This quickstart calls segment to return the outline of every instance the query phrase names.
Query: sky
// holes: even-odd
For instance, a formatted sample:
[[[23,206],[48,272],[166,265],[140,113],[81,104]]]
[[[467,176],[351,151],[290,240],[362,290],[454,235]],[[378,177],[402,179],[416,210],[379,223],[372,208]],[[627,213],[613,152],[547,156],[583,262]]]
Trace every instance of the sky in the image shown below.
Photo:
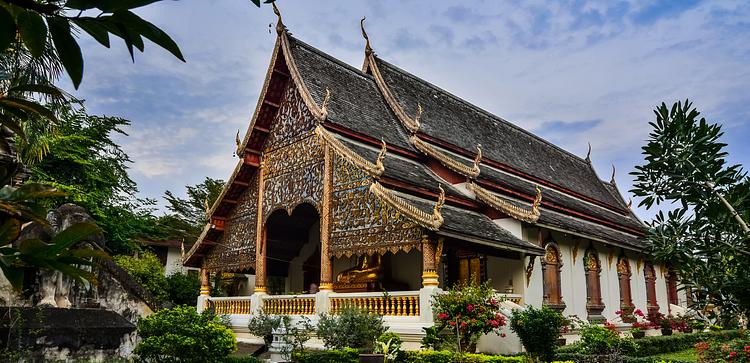
[[[608,181],[615,164],[617,184],[628,200],[632,180],[628,173],[643,160],[639,151],[648,136],[655,106],[689,98],[708,121],[722,123],[731,163],[750,164],[750,43],[750,1],[405,1],[311,1],[277,0],[286,25],[296,37],[358,68],[363,64],[364,48],[358,21],[366,15],[366,29],[378,56],[584,158],[590,142],[594,167],[601,178]],[[132,62],[124,46],[116,41],[109,50],[82,34],[81,39],[85,62],[84,82],[73,94],[84,100],[88,113],[123,117],[131,121],[127,137],[116,137],[131,158],[130,173],[139,186],[139,196],[160,199],[166,189],[184,195],[184,186],[196,184],[207,176],[226,180],[234,166],[235,134],[248,128],[270,60],[276,34],[269,26],[277,19],[268,5],[257,8],[248,0],[186,0],[160,2],[137,10],[140,15],[172,35],[186,57],[186,64],[151,43]],[[654,212],[638,209],[637,214],[647,220]]]

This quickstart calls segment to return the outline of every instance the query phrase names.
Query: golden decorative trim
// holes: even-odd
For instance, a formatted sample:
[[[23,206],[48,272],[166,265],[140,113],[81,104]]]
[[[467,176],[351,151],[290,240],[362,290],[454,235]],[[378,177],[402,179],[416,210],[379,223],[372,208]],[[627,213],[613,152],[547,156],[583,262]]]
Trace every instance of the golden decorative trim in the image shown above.
[[[213,308],[215,313],[219,315],[231,314],[236,315],[246,315],[251,313],[251,301],[246,298],[238,298],[236,299],[225,299],[215,300],[209,299],[208,302],[210,307]]]
[[[257,286],[254,288],[254,292],[257,293],[267,293],[268,290],[267,289],[265,286]]]
[[[370,186],[369,190],[383,201],[396,209],[423,227],[432,230],[438,230],[443,222],[443,218],[440,212],[445,200],[445,195],[444,190],[440,187],[440,194],[438,200],[433,209],[432,215],[423,211],[412,205],[403,198],[398,196],[392,191],[384,187],[378,181],[373,181]]]
[[[438,268],[440,264],[442,256],[444,245],[444,240],[446,240],[442,237],[441,236],[438,240],[435,256],[435,267]]]
[[[402,244],[400,245],[396,245],[384,247],[359,248],[355,251],[349,250],[339,250],[333,253],[331,253],[333,257],[339,258],[344,257],[348,258],[352,256],[371,255],[376,254],[383,255],[390,252],[390,253],[394,254],[400,251],[407,253],[411,252],[412,249],[421,250],[420,244]]]
[[[420,316],[420,299],[419,295],[401,295],[381,297],[371,297],[367,296],[359,297],[355,295],[350,297],[332,297],[330,300],[331,314],[336,315],[340,313],[345,307],[355,307],[366,310],[373,314],[384,316]]]
[[[272,297],[263,299],[263,309],[264,313],[276,315],[311,315],[315,314],[315,308],[316,302],[315,297],[306,296],[302,297],[294,296],[296,297]]]
[[[573,265],[575,265],[579,249],[580,243],[580,241],[579,240],[575,240],[572,252],[573,261]]]
[[[301,97],[311,113],[319,122],[325,121],[327,116],[327,107],[330,96],[330,91],[326,90],[326,96],[321,106],[318,105],[312,96],[301,75],[292,56],[286,29],[281,22],[281,17],[278,13],[279,21],[277,25],[277,31],[279,34],[280,45],[290,74],[299,91]],[[274,5],[275,11],[279,10]]]
[[[428,156],[432,157],[439,161],[442,165],[455,172],[472,179],[476,178],[480,172],[479,166],[477,161],[470,167],[456,160],[447,154],[439,150],[413,134],[410,138],[411,143],[420,151]],[[481,148],[477,156],[481,159]]]
[[[363,38],[366,40],[365,51],[367,56],[373,53],[373,51],[370,45],[369,38],[365,30],[364,26],[364,22],[366,19],[366,17],[363,17],[360,22],[361,30]]]
[[[540,215],[540,211],[539,206],[542,199],[541,189],[537,186],[536,188],[537,194],[532,204],[530,209],[519,207],[499,197],[487,190],[472,182],[468,182],[467,188],[474,193],[477,199],[487,204],[493,208],[521,221],[532,223],[536,223]]]
[[[332,291],[333,289],[333,283],[321,283],[319,287],[319,291]]]
[[[345,145],[332,134],[319,124],[315,130],[315,132],[325,144],[331,147],[336,153],[344,158],[349,162],[368,173],[373,178],[378,179],[381,177],[384,171],[383,160],[386,154],[386,146],[385,142],[382,142],[381,150],[374,164],[368,161]]]

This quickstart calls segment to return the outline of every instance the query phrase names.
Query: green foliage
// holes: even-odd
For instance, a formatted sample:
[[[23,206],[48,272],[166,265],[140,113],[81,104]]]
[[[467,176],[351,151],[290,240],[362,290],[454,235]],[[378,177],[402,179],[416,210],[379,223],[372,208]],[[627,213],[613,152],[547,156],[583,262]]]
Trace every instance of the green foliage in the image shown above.
[[[181,198],[176,196],[170,191],[166,191],[164,198],[167,202],[167,207],[171,213],[159,219],[159,224],[166,234],[165,238],[188,241],[192,241],[196,240],[207,222],[206,211],[207,207],[212,206],[222,191],[224,186],[224,181],[222,180],[206,177],[204,181],[194,186],[186,186],[186,190],[187,198]]]
[[[67,194],[48,201],[46,207],[55,207],[64,203],[71,202],[86,208],[104,231],[108,246],[114,253],[129,253],[138,246],[135,240],[154,233],[156,223],[150,209],[154,202],[150,200],[141,200],[136,197],[137,189],[136,184],[128,174],[129,157],[112,138],[115,135],[126,135],[123,128],[129,125],[129,121],[115,117],[88,115],[83,106],[66,105],[55,108],[59,115],[59,121],[54,130],[38,130],[39,123],[29,122],[24,125],[28,135],[48,134],[46,141],[41,145],[17,139],[18,152],[31,166],[31,176],[30,181],[48,184]],[[38,147],[46,148],[46,156],[38,162],[33,158],[39,154]]]
[[[339,350],[314,351],[308,352],[295,352],[293,355],[293,361],[300,363],[359,363],[359,351],[351,348],[344,348]]]
[[[324,314],[320,316],[317,328],[317,334],[323,341],[327,348],[332,349],[354,348],[366,351],[372,351],[377,338],[385,332],[382,317],[377,315],[371,314],[368,311],[354,307],[345,307],[336,315]]]
[[[166,281],[168,300],[177,305],[194,305],[199,294],[200,282],[197,275],[190,275],[177,272],[167,276]]]
[[[375,346],[374,353],[383,354],[386,363],[399,361],[403,356],[403,351],[401,350],[402,340],[400,336],[393,332],[385,332],[378,337]]]
[[[472,351],[477,341],[481,335],[494,332],[499,334],[506,321],[505,316],[500,313],[499,303],[494,296],[494,291],[489,282],[479,284],[459,284],[442,293],[434,294],[433,313],[435,317],[437,332],[445,331],[456,335],[456,340],[459,344],[459,351]]]
[[[249,321],[248,326],[249,332],[254,335],[262,338],[267,346],[270,346],[273,340],[273,331],[281,326],[281,316],[267,314],[262,310],[253,315]]]
[[[510,322],[511,330],[518,335],[528,354],[534,359],[541,359],[544,361],[551,361],[554,357],[555,350],[557,346],[557,340],[562,330],[567,324],[567,320],[557,311],[546,306],[539,309],[530,306],[523,310],[516,310],[511,317]]]
[[[227,356],[236,350],[236,338],[231,329],[222,324],[216,316],[208,312],[198,314],[193,307],[182,306],[169,309],[162,309],[147,317],[138,319],[138,334],[141,339],[134,352],[142,362],[182,362],[186,363],[213,362],[223,362]]]
[[[581,337],[581,352],[585,354],[598,355],[609,354],[612,352],[617,350],[620,344],[620,338],[616,331],[600,326],[594,325],[590,325],[583,328],[580,333]]]
[[[655,110],[656,120],[650,123],[653,129],[643,150],[645,163],[636,167],[632,174],[635,178],[633,193],[642,199],[640,205],[650,208],[663,203],[670,203],[675,208],[665,214],[660,211],[656,216],[646,237],[646,245],[650,256],[658,262],[668,263],[680,278],[680,282],[696,294],[696,310],[703,310],[708,301],[717,306],[724,316],[708,316],[724,323],[738,314],[748,314],[750,310],[750,291],[746,288],[750,283],[750,231],[747,227],[750,215],[750,181],[740,165],[728,165],[726,159],[728,155],[721,140],[723,133],[719,124],[709,124],[700,114],[688,100],[674,104],[670,109],[664,103]]]
[[[155,2],[159,0],[128,0],[109,3],[93,0],[73,0],[65,2],[50,0],[29,2],[13,0],[2,0],[0,4],[0,19],[4,20],[4,27],[0,29],[0,50],[7,49],[18,31],[25,47],[36,57],[42,56],[46,39],[51,38],[63,66],[77,89],[83,77],[83,57],[77,41],[73,34],[86,33],[105,47],[110,47],[109,34],[116,36],[123,40],[132,57],[134,46],[143,52],[144,48],[142,37],[148,39],[184,61],[183,57],[176,43],[163,31],[135,14],[130,10]],[[94,10],[98,15],[94,17],[83,15],[83,10]]]
[[[725,339],[718,339],[715,337],[695,344],[699,362],[713,362],[722,363],[726,362],[739,363],[745,363],[750,362],[750,336],[747,332],[742,331],[739,336],[729,340]]]
[[[150,252],[143,252],[137,257],[122,255],[114,256],[114,261],[136,279],[136,281],[154,297],[158,302],[163,302],[169,300],[168,287],[168,282],[164,275],[164,268],[156,255]]]
[[[420,351],[411,351],[405,352],[405,357],[403,362],[408,363],[452,363],[456,362],[473,363],[499,363],[514,362],[523,363],[525,358],[518,356],[498,356],[481,354],[463,353],[441,350],[443,351],[425,350]]]
[[[288,315],[281,316],[281,326],[284,333],[281,338],[283,343],[282,346],[281,353],[285,360],[291,359],[295,352],[304,352],[304,344],[315,334],[315,329],[309,318],[302,316],[297,318],[293,321],[292,317]]]
[[[223,359],[222,363],[264,363],[265,361],[259,358],[252,356],[230,356]]]

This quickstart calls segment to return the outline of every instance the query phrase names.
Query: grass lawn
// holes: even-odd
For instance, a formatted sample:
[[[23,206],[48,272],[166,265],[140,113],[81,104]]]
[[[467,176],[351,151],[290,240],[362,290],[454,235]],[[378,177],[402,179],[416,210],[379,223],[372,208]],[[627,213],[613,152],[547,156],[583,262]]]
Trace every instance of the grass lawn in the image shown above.
[[[674,360],[688,362],[697,362],[697,353],[695,349],[687,349],[687,350],[671,353],[660,355],[656,358],[667,360],[665,361]]]

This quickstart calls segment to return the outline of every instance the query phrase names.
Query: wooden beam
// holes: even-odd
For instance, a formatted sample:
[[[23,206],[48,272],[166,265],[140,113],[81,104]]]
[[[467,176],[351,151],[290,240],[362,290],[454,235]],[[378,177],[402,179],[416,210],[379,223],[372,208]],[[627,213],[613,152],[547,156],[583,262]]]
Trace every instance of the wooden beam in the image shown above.
[[[272,102],[266,99],[264,99],[263,103],[266,105],[268,105],[275,108],[279,108],[280,107],[279,104]]]
[[[270,133],[270,130],[267,128],[262,127],[257,125],[256,125],[252,127],[254,128],[253,129],[266,134]]]
[[[222,202],[230,204],[237,204],[238,202],[237,200],[231,199],[223,199]]]
[[[290,77],[290,74],[287,73],[281,70],[275,68],[274,67],[273,72],[286,77]]]
[[[232,181],[232,184],[235,184],[244,187],[246,187],[250,184],[247,182],[240,181],[235,179],[235,180]]]

